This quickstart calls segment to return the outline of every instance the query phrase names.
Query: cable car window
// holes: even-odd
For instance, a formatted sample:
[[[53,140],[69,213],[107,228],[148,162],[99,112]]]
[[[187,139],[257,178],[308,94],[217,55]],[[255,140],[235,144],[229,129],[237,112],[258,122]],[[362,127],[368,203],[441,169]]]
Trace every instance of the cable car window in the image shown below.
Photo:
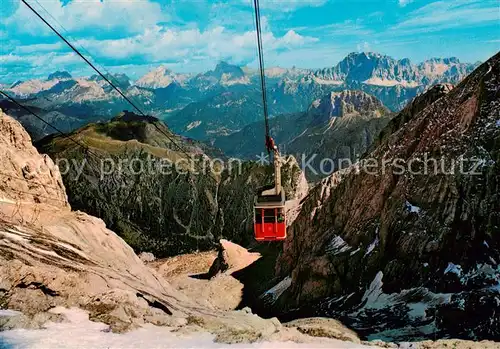
[[[264,222],[267,223],[275,223],[275,209],[265,209],[264,212]]]
[[[255,219],[256,223],[261,223],[262,221],[262,214],[261,209],[255,209]]]
[[[285,217],[284,217],[283,213],[279,213],[277,217],[277,222],[279,223],[283,223],[285,221]]]

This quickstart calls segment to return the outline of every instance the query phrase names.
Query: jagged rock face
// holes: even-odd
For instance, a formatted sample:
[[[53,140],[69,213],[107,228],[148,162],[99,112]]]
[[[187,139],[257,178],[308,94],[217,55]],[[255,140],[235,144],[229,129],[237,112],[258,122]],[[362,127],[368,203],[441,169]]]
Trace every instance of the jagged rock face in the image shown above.
[[[270,120],[270,130],[273,137],[283,151],[296,157],[306,173],[308,180],[312,181],[322,178],[343,167],[355,162],[367,149],[392,116],[377,98],[360,91],[344,91],[340,92],[330,92],[310,105],[307,112],[280,116]],[[231,156],[240,156],[246,158],[254,158],[266,149],[255,146],[262,143],[262,131],[265,123],[261,122],[247,126],[240,132],[216,140],[215,145]],[[238,147],[232,146],[239,139]]]
[[[397,60],[387,56],[375,53],[351,53],[334,67],[317,70],[312,75],[314,81],[321,85],[333,85],[343,89],[360,89],[380,99],[390,110],[399,111],[411,100],[427,88],[438,83],[458,83],[474,69],[476,65],[460,62],[457,58],[433,59],[415,65],[408,59]]]
[[[61,175],[51,159],[45,155],[41,157],[31,143],[31,138],[18,122],[5,114],[0,109],[0,157],[2,160],[2,169],[0,172],[0,199],[5,202],[11,202],[20,201],[28,203],[40,203],[61,208],[69,208],[69,207]]]
[[[352,82],[361,83],[378,86],[400,86],[407,87],[428,86],[437,82],[457,82],[461,80],[474,69],[474,65],[460,62],[457,58],[434,59],[428,60],[417,65],[412,64],[409,59],[405,59],[397,60],[387,56],[375,53],[351,53],[335,67],[317,70],[313,75],[325,82],[352,83]]]
[[[105,78],[112,82],[116,86],[121,90],[126,90],[131,86],[131,82],[129,77],[126,74],[120,73],[115,74],[108,73],[104,74]],[[106,81],[102,76],[98,75],[92,75],[89,80],[91,81],[95,81],[107,92],[116,92]]]
[[[291,309],[301,305],[312,307],[314,312],[340,318],[365,335],[388,338],[416,337],[430,335],[470,338],[498,338],[499,334],[500,228],[500,121],[498,117],[500,73],[500,54],[497,54],[451,91],[445,86],[430,90],[401,113],[381,138],[378,145],[365,159],[372,159],[379,165],[377,169],[355,166],[345,171],[340,181],[336,180],[339,173],[318,184],[303,203],[301,212],[290,230],[290,236],[285,243],[283,254],[276,264],[277,272],[282,279],[291,277],[290,285],[277,302],[280,309]],[[424,165],[425,156],[439,161],[434,172],[433,162],[427,162],[427,172]],[[401,171],[394,163],[394,159],[402,159],[406,170]],[[460,170],[458,160],[469,159]],[[441,169],[440,159],[444,159],[445,174]],[[453,160],[458,164],[450,174]]]
[[[39,315],[56,306],[80,306],[90,311],[91,317],[109,324],[118,331],[133,327],[145,322],[163,321],[172,323],[169,313],[179,312],[181,307],[175,302],[184,300],[186,305],[190,304],[182,295],[176,294],[149,269],[145,267],[131,249],[115,234],[107,229],[102,221],[79,212],[71,212],[59,170],[48,156],[39,154],[31,144],[31,139],[19,123],[1,112],[0,117],[0,161],[3,173],[10,176],[0,181],[0,307],[23,311],[25,325],[43,325],[39,321],[47,318]],[[149,306],[156,301],[159,307]]]
[[[343,91],[341,92],[332,92],[320,99],[313,102],[309,110],[310,114],[315,117],[315,121],[319,123],[328,121],[333,117],[341,117],[346,115],[355,113],[359,114],[363,112],[374,111],[385,108],[378,99],[374,97],[358,91]]]
[[[237,66],[226,63],[228,62],[221,61],[223,62],[218,63],[215,69],[211,75],[212,75],[220,79],[222,78],[224,74],[230,75],[232,78],[237,79],[244,77],[245,74],[241,68]]]
[[[442,82],[454,83],[463,79],[476,67],[476,65],[464,64],[460,62],[458,58],[454,57],[449,58],[434,58],[421,63],[418,66],[418,70],[420,71],[420,75],[423,76],[422,80],[424,84],[430,84],[435,83],[438,79]]]
[[[452,90],[454,86],[450,84],[439,84],[432,87],[423,94],[418,96],[409,103],[396,117],[392,118],[388,124],[379,135],[376,140],[371,146],[369,152],[373,150],[383,142],[387,140],[387,138],[399,129],[416,115],[439,99],[447,94]]]
[[[191,157],[198,158],[193,167],[187,167],[186,155],[182,152],[151,124],[159,121],[139,121],[123,116],[109,123],[91,125],[76,132],[74,136],[92,147],[92,153],[100,156],[101,160],[87,154],[63,138],[45,139],[39,147],[57,159],[66,159],[63,164],[70,164],[64,178],[72,206],[102,218],[110,228],[117,232],[137,251],[148,251],[159,257],[212,248],[221,237],[246,245],[253,241],[253,199],[257,188],[270,183],[272,178],[271,166],[260,166],[255,163],[226,162],[226,168],[218,170],[219,162],[209,163],[207,153],[211,156],[217,153],[205,151],[202,146],[173,134],[161,123],[157,125],[177,140]],[[282,170],[283,184],[290,198],[299,199],[305,195],[303,184],[305,180],[296,162],[289,158]],[[204,162],[199,159],[204,156]]]
[[[392,83],[396,81],[400,83],[411,85],[418,77],[418,73],[414,69],[408,59],[399,61],[383,55],[370,53],[351,53],[335,67],[330,76],[333,80],[342,81],[355,81],[373,83],[375,81],[380,84],[391,82]],[[319,71],[314,75],[325,77]]]

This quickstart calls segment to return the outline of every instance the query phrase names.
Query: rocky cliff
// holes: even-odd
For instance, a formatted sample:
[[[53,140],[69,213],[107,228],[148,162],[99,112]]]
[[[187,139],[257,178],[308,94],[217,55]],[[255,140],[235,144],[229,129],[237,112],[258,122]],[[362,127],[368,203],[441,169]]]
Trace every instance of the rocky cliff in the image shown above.
[[[18,122],[0,112],[0,158],[2,165],[2,176],[0,192],[0,307],[23,312],[22,318],[0,320],[3,329],[18,326],[36,327],[58,316],[46,312],[56,306],[80,306],[89,311],[92,318],[113,325],[114,330],[122,330],[147,322],[165,321],[170,323],[171,313],[183,314],[178,301],[189,303],[181,294],[176,295],[165,282],[161,282],[154,273],[147,269],[123,240],[107,229],[102,221],[80,212],[72,212],[67,200],[65,190],[59,170],[48,156],[39,154],[31,144],[31,139]],[[129,315],[132,308],[137,315]]]
[[[303,306],[302,310],[342,318],[355,328],[372,337],[385,338],[448,336],[467,338],[498,338],[500,334],[499,282],[500,212],[500,123],[499,116],[500,54],[497,54],[452,90],[447,86],[431,89],[402,112],[384,131],[375,148],[358,164],[321,182],[311,191],[290,231],[283,253],[275,266],[282,282],[277,307],[282,310]]]
[[[257,188],[270,183],[273,179],[270,166],[218,157],[217,151],[200,143],[175,135],[162,123],[155,119],[134,118],[121,116],[107,123],[92,124],[73,133],[72,137],[86,144],[92,150],[90,155],[66,138],[58,137],[45,139],[39,145],[40,149],[50,154],[61,166],[66,165],[63,176],[72,206],[101,218],[137,251],[149,251],[160,257],[193,251],[211,249],[223,236],[245,246],[252,242],[253,216],[253,198]],[[304,177],[295,161],[287,159],[282,175],[287,194],[292,199],[301,199],[307,189]],[[185,150],[181,152],[164,134],[170,135]],[[154,125],[161,129],[162,133]]]

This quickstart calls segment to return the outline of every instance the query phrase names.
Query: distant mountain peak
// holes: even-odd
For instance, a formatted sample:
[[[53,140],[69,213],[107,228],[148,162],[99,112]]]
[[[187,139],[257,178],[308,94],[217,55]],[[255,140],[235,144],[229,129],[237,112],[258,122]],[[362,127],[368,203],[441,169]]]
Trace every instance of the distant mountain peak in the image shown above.
[[[159,66],[151,71],[152,72],[156,72],[165,76],[172,75],[175,73],[165,65],[163,64]]]
[[[227,74],[231,75],[232,78],[241,78],[245,76],[245,74],[241,67],[240,67],[236,65],[230,64],[224,61],[220,61],[216,66],[214,71],[213,71],[217,77],[217,78],[221,78],[223,74]]]
[[[456,57],[443,58],[435,57],[425,61],[428,62],[436,63],[449,64],[461,64],[460,60]]]
[[[474,65],[461,63],[459,59],[455,57],[445,58],[432,58],[419,64],[413,64],[407,57],[399,60],[386,55],[372,52],[353,52],[348,55],[334,67],[318,70],[313,73],[313,79],[318,83],[324,85],[361,84],[374,86],[408,88],[429,87],[439,82],[447,82],[456,83],[462,79],[473,70]]]
[[[66,71],[56,71],[48,76],[47,81],[59,79],[71,79],[72,77],[70,73]]]
[[[381,101],[377,99],[377,98],[362,91],[354,90],[344,90],[339,92],[330,92],[319,99],[313,101],[309,109],[309,114],[313,116],[318,122],[323,122],[331,118],[337,117],[341,117],[352,114],[362,114],[371,111],[375,111],[382,108],[385,109]]]
[[[113,122],[118,122],[116,121],[125,122],[142,122],[153,123],[161,121],[158,118],[148,115],[143,116],[127,110],[125,110],[110,120]]]
[[[181,86],[187,80],[189,76],[184,74],[178,74],[174,72],[165,65],[161,65],[156,68],[150,71],[134,83],[138,86],[149,88],[165,88],[173,84],[177,84]]]

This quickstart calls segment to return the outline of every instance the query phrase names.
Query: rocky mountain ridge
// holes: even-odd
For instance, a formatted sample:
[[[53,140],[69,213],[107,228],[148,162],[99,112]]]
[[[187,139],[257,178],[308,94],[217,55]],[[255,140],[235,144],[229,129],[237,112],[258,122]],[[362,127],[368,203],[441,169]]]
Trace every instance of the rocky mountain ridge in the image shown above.
[[[58,168],[49,157],[40,155],[32,146],[30,138],[19,123],[0,112],[0,161],[3,173],[9,177],[0,187],[0,330],[0,342],[9,345],[39,345],[42,341],[51,345],[100,345],[113,346],[119,343],[145,345],[150,342],[141,337],[138,343],[136,333],[123,337],[116,334],[140,328],[142,334],[161,339],[154,345],[164,345],[166,339],[177,344],[192,345],[191,334],[212,334],[202,342],[210,346],[213,342],[233,344],[240,343],[254,343],[255,348],[264,345],[309,346],[363,348],[385,347],[402,348],[438,348],[444,345],[459,348],[495,348],[495,342],[472,343],[453,340],[434,342],[393,344],[378,341],[362,343],[356,333],[344,327],[339,321],[324,318],[302,319],[282,325],[276,318],[265,320],[253,314],[250,309],[221,311],[217,306],[199,298],[190,298],[170,285],[160,273],[168,273],[171,262],[160,264],[158,272],[143,264],[128,245],[98,219],[80,212],[71,211]],[[226,253],[221,253],[231,273],[238,269],[244,255],[255,255],[236,246],[233,254],[225,243]],[[216,294],[223,294],[227,291],[217,287],[217,280],[224,280],[235,275],[217,275],[204,289],[214,289]],[[22,331],[22,341],[12,341],[16,336],[8,330],[18,328],[39,329],[34,337],[30,331]],[[77,307],[86,311],[86,323],[67,316],[75,313],[70,307]],[[135,115],[121,115],[115,122],[139,122]],[[181,271],[195,269],[190,256],[185,256],[185,265],[180,266]],[[278,299],[280,295],[272,296],[281,289],[277,287],[267,293],[271,299]],[[87,328],[88,319],[99,323]],[[299,200],[302,195],[297,190],[295,198]],[[48,342],[42,333],[53,337]],[[187,336],[191,341],[185,342],[179,340]],[[198,287],[199,296],[205,290]],[[285,183],[294,183],[285,177]],[[95,339],[91,342],[87,341],[89,336]]]
[[[479,67],[455,88],[445,85],[430,90],[400,113],[381,135],[371,152],[363,158],[372,165],[363,162],[332,175],[317,185],[302,202],[301,211],[291,228],[276,266],[279,294],[273,303],[276,308],[286,312],[301,306],[303,313],[336,317],[372,338],[395,340],[402,338],[449,337],[476,339],[498,338],[500,277],[499,256],[500,209],[499,204],[500,122],[498,118],[500,74],[500,53]],[[415,164],[410,168],[394,164],[396,159],[404,164]],[[459,167],[458,163],[464,159],[471,160]]]
[[[392,116],[389,110],[376,98],[361,91],[330,92],[310,104],[307,112],[294,114],[282,115],[270,119],[270,132],[283,153],[293,155],[301,165],[308,164],[306,175],[310,181],[322,178],[334,171],[340,169],[339,164],[345,167],[354,162],[366,151]],[[230,156],[248,159],[254,159],[265,151],[263,140],[264,121],[260,121],[249,125],[240,131],[228,136],[216,138],[214,145]],[[321,165],[321,161],[328,162],[325,166]]]
[[[466,77],[478,64],[461,63],[458,58],[454,57],[450,58],[434,58],[415,65],[407,58],[399,60],[394,59],[390,57],[376,53],[369,52],[367,53],[351,53],[334,67],[315,71],[313,75],[322,82],[328,84],[347,84],[352,82],[378,86],[387,86],[389,87],[398,85],[404,87],[430,86],[440,82],[447,82],[456,83]]]
[[[248,124],[256,120],[263,105],[257,98],[260,89],[259,76],[254,70],[221,62],[211,71],[195,75],[174,73],[164,66],[157,67],[133,83],[125,74],[108,74],[109,78],[137,105],[145,112],[150,113],[161,119],[171,120],[175,126],[173,131],[189,136],[196,136],[199,140],[208,139],[238,131]],[[361,90],[378,98],[390,110],[399,111],[413,98],[434,84],[440,82],[457,83],[474,68],[473,64],[460,63],[456,58],[432,59],[417,65],[412,64],[408,59],[398,60],[375,53],[351,53],[336,66],[317,70],[294,68],[267,68],[266,73],[270,114],[275,115],[286,114],[306,111],[312,101],[332,91]],[[51,75],[49,80],[33,80],[15,83],[5,91],[33,106],[47,111],[56,111],[85,122],[85,118],[111,117],[130,106],[99,77],[72,77],[68,72],[59,72]],[[205,128],[208,123],[220,124],[233,118],[241,120],[230,126]],[[218,100],[228,101],[228,106],[217,109]],[[193,119],[188,123],[182,123],[187,118]],[[34,125],[23,124],[29,129]]]

